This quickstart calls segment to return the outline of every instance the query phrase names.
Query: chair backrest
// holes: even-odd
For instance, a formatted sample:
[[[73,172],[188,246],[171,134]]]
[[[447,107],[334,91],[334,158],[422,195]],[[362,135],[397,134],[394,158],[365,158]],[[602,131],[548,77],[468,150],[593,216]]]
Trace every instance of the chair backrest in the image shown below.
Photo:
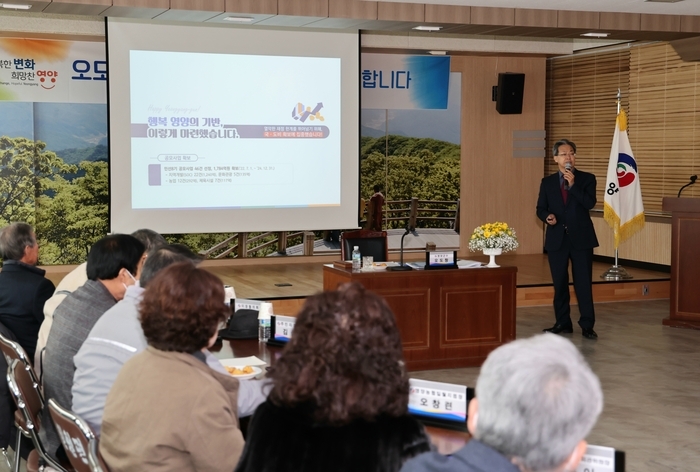
[[[64,408],[51,397],[47,404],[57,432],[70,462],[76,472],[92,472],[88,458],[89,442],[96,439],[96,435],[85,421],[69,410]]]
[[[22,362],[18,359],[14,359],[8,368],[7,379],[8,385],[13,396],[16,404],[24,419],[24,426],[29,433],[40,460],[61,472],[66,472],[66,470],[48,455],[39,437],[39,432],[41,428],[40,414],[44,404],[38,389],[38,385],[33,380],[28,370]]]
[[[99,441],[95,439],[91,440],[89,444],[88,455],[89,464],[92,472],[109,472],[109,469],[99,452]]]
[[[16,340],[10,338],[14,337],[4,325],[0,325],[0,349],[2,352],[9,367],[13,359],[19,359],[25,366],[29,368],[29,373],[36,384],[40,385],[39,380],[33,369],[31,361],[25,351]]]
[[[359,230],[355,231],[348,231],[341,233],[341,256],[342,260],[350,260],[354,245],[358,246],[361,254],[364,256],[373,256],[375,262],[384,262],[388,261],[388,244],[386,231],[378,231]]]

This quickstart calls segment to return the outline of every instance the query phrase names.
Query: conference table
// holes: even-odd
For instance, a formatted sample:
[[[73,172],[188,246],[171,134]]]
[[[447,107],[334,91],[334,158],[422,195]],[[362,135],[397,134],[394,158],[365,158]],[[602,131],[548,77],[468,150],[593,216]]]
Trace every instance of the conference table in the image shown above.
[[[223,340],[219,339],[216,344],[212,346],[211,350],[217,358],[222,359],[255,356],[271,365],[281,356],[283,348],[272,346],[258,342],[258,340]],[[451,454],[463,446],[469,440],[470,436],[467,432],[426,425],[425,429],[433,444],[441,454]]]
[[[366,271],[354,271],[344,266],[326,265],[323,270],[323,290],[334,290],[341,284],[349,282],[359,283],[384,298],[394,313],[401,336],[406,365],[409,370],[421,370],[480,366],[491,351],[504,344],[515,339],[516,287],[517,267],[477,268],[401,271],[372,270]]]

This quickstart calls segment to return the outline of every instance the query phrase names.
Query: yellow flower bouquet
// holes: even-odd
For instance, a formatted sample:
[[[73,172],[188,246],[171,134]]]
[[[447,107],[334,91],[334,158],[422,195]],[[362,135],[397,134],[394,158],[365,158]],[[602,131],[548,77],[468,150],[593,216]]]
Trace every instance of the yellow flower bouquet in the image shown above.
[[[500,249],[503,253],[517,249],[519,245],[515,230],[506,223],[500,222],[482,224],[474,229],[469,241],[469,248],[471,252],[482,251],[485,249]]]

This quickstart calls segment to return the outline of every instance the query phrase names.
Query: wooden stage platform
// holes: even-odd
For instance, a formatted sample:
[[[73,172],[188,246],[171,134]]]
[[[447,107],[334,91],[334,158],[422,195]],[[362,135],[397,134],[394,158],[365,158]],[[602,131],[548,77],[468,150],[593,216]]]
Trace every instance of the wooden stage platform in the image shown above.
[[[232,263],[225,265],[222,261],[215,265],[205,262],[206,268],[221,278],[225,283],[234,287],[238,297],[245,298],[273,300],[276,314],[295,314],[305,297],[323,289],[323,263],[330,263],[332,259],[316,262],[293,263],[290,259],[296,259],[288,256],[283,264],[277,257],[271,262],[268,257],[263,263],[256,264],[252,261],[245,265]],[[600,275],[609,268],[610,264],[594,262],[593,294],[595,302],[606,302],[668,298],[670,291],[670,277],[668,273],[632,268],[626,268],[634,279],[622,282],[600,280]],[[514,266],[518,267],[517,280],[517,306],[539,306],[552,304],[553,289],[546,255],[505,255],[497,257],[497,263],[504,266]],[[486,262],[488,258],[484,256],[470,256],[470,259]],[[575,304],[575,296],[571,285],[572,300]]]
[[[238,298],[273,300],[274,312],[280,314],[296,314],[304,298],[323,289],[323,265],[338,260],[337,256],[294,256],[204,261],[202,266],[219,276],[225,284],[234,286]],[[611,282],[600,279],[600,275],[611,266],[606,263],[594,262],[593,275],[594,302],[606,302],[659,299],[670,298],[670,274],[666,273],[626,267],[632,277],[631,281]],[[503,255],[497,257],[497,263],[504,266],[514,266],[518,267],[517,280],[517,306],[543,306],[552,304],[553,290],[546,254],[529,255]],[[75,266],[48,266],[46,276],[56,284]],[[470,255],[469,259],[487,262],[487,256]],[[418,260],[416,254],[407,254],[407,261]],[[575,304],[575,296],[571,285],[572,300]],[[391,254],[391,260],[396,259],[396,254]]]

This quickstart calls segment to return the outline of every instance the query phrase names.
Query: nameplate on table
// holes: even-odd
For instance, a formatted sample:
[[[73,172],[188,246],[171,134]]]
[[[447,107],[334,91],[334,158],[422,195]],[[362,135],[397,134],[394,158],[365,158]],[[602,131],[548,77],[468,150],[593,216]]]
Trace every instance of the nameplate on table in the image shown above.
[[[294,317],[279,315],[271,315],[271,330],[270,337],[267,342],[268,345],[279,347],[287,344],[291,338],[296,318]]]
[[[272,334],[272,338],[280,342],[287,342],[291,339],[292,333],[296,319],[295,317],[286,316],[278,315],[274,315],[274,329]]]
[[[247,299],[243,299],[236,298],[234,301],[233,307],[234,312],[241,310],[251,310],[258,311],[260,310],[260,306],[262,302],[258,300]]]
[[[409,413],[419,418],[428,424],[451,427],[466,431],[467,408],[468,402],[473,394],[473,390],[461,385],[430,381],[419,379],[409,379]]]
[[[452,269],[457,268],[457,251],[430,251],[426,253],[425,270],[438,269]]]
[[[622,451],[617,451],[613,448],[604,446],[588,445],[586,452],[583,456],[581,461],[577,467],[576,472],[625,472],[625,453]]]

